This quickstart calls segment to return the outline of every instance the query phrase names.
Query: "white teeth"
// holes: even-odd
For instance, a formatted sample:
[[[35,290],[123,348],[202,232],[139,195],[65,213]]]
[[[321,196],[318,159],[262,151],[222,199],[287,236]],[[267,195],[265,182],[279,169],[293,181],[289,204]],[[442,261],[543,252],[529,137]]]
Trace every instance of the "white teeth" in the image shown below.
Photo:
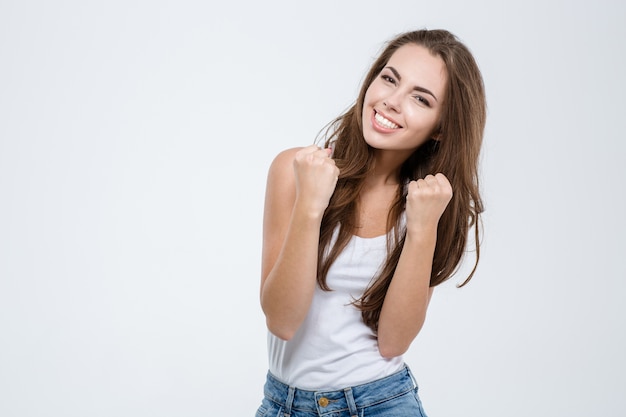
[[[387,128],[391,129],[395,129],[399,127],[399,125],[398,125],[383,117],[383,116],[376,112],[375,114],[375,118],[378,123]]]

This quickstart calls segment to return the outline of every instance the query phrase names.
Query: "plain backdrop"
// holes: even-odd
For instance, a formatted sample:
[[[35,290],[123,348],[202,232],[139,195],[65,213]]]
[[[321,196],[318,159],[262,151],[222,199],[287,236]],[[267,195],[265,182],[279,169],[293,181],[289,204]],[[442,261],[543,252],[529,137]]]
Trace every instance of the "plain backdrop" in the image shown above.
[[[267,170],[273,157],[284,148],[311,144],[326,123],[352,104],[364,75],[386,40],[405,30],[444,28],[456,34],[474,53],[485,78],[489,111],[481,167],[481,186],[486,205],[481,263],[470,285],[457,289],[475,255],[470,252],[460,274],[436,289],[425,326],[405,356],[420,385],[421,396],[428,416],[622,416],[626,389],[625,220],[626,9],[618,0],[580,1],[314,1],[33,1],[1,0],[0,5],[0,415],[4,417],[70,416],[252,416],[260,402],[266,370],[266,329],[258,301],[263,200]]]

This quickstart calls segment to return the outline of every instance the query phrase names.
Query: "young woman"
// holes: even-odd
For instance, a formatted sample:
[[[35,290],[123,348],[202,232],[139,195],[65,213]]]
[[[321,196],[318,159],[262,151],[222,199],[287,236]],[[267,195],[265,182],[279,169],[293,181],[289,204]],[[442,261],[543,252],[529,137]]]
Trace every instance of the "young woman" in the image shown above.
[[[478,221],[483,209],[478,187],[477,167],[486,116],[486,102],[481,74],[469,50],[452,34],[443,30],[421,30],[402,34],[389,42],[368,73],[355,104],[329,126],[324,149],[314,145],[282,151],[271,164],[267,181],[263,239],[261,301],[268,328],[269,370],[265,387],[265,397],[256,416],[424,416],[415,381],[402,357],[422,327],[434,287],[448,279],[456,271],[466,249],[468,233],[474,227],[478,263]]]

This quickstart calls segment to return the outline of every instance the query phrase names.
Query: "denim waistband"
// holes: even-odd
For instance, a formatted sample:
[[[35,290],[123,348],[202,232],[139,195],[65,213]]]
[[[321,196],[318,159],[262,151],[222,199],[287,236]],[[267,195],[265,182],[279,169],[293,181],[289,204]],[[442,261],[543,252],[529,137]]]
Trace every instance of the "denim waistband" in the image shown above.
[[[371,406],[394,398],[415,389],[417,385],[409,368],[405,365],[401,371],[386,377],[364,384],[346,388],[341,390],[323,391],[314,391],[304,390],[284,384],[268,372],[264,393],[266,398],[284,407],[285,415],[291,414],[291,410],[311,412],[321,415],[332,412],[349,411],[352,416],[357,416],[357,409]]]

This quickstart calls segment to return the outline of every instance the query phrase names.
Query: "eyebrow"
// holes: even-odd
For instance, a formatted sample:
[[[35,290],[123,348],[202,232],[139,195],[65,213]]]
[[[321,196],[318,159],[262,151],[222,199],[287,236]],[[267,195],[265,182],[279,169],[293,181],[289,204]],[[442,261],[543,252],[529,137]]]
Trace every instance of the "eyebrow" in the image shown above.
[[[438,101],[437,97],[429,90],[423,87],[419,86],[414,86],[412,90],[422,92],[430,95],[436,100],[434,101]],[[393,72],[394,76],[399,80],[397,81],[401,81],[401,77],[397,70],[394,67],[388,66],[384,68],[386,68]]]

